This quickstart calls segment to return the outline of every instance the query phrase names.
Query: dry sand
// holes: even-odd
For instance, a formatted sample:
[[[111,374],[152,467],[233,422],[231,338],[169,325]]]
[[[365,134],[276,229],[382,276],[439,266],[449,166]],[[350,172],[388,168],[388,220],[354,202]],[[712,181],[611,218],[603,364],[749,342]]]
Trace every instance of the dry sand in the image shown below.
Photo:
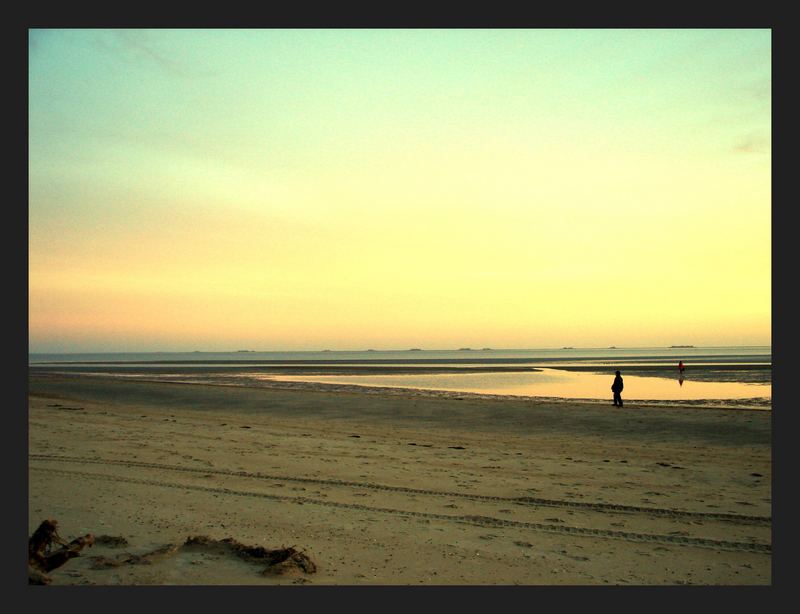
[[[32,376],[29,381],[29,533],[45,518],[55,518],[65,540],[86,533],[120,539],[104,539],[52,574],[53,584],[119,584],[504,585],[705,584],[742,585],[771,583],[771,416],[769,411],[608,405],[388,394],[362,394],[347,391],[266,389],[124,381],[87,377]],[[240,559],[220,547],[180,547],[144,565],[134,558],[167,544],[179,546],[194,535],[272,549],[290,545],[308,555],[318,567],[314,573],[263,574],[265,566]],[[99,557],[121,563],[102,568]]]

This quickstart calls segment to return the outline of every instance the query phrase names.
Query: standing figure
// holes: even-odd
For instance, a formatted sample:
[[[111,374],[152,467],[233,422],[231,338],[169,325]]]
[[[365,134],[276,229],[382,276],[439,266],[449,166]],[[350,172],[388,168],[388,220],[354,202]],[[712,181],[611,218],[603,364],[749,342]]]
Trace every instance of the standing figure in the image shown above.
[[[616,371],[616,376],[611,387],[612,392],[614,393],[613,404],[616,406],[623,407],[623,402],[621,398],[621,393],[623,389],[623,380],[620,374],[620,371]]]
[[[679,371],[679,374],[682,376],[684,372],[685,368],[685,367],[682,361],[679,361],[678,367]]]

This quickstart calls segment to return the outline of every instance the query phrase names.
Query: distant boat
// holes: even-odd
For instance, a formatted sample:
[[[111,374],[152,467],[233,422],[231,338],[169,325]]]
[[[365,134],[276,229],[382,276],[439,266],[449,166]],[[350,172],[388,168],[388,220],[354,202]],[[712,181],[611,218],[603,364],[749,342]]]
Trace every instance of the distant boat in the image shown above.
[[[616,346],[609,346],[608,350],[609,349],[617,349]]]
[[[412,348],[407,351],[422,351],[421,348]]]
[[[572,346],[566,346],[562,347],[562,349],[574,349],[574,347]]]

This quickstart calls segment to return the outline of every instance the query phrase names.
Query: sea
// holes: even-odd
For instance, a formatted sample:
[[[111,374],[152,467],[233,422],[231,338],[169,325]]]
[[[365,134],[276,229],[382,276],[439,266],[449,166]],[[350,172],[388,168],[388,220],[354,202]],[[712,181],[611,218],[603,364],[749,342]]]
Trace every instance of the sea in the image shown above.
[[[771,410],[772,400],[772,346],[742,346],[712,347],[672,346],[666,347],[630,348],[619,347],[591,348],[494,349],[490,348],[367,350],[272,351],[96,353],[29,353],[29,373],[43,375],[111,377],[155,381],[260,387],[284,387],[301,384],[349,390],[407,390],[460,394],[609,402],[611,397],[610,386],[616,371],[620,370],[625,384],[623,399],[630,402],[654,403],[663,402],[700,406]],[[682,373],[677,369],[680,361],[686,367]]]

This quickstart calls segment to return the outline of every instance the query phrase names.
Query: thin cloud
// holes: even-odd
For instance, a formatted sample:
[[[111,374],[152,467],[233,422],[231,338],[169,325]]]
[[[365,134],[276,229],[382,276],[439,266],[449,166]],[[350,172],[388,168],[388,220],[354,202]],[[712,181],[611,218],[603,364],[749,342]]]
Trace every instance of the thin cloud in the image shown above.
[[[127,30],[117,30],[113,32],[117,40],[125,47],[138,56],[151,61],[166,71],[179,74],[184,72],[182,65],[174,59],[160,52],[152,40],[151,36],[147,31]]]
[[[748,136],[743,139],[733,147],[733,151],[737,153],[754,154],[765,153],[769,151],[769,142],[766,138],[755,136]]]
[[[761,101],[770,101],[772,96],[772,83],[771,79],[764,79],[753,84],[749,89],[750,95],[755,99]]]
[[[108,52],[112,53],[128,61],[146,62],[173,76],[184,77],[209,76],[207,71],[203,71],[175,56],[174,50],[165,50],[157,35],[148,30],[115,29],[107,31],[97,38],[97,43]]]

